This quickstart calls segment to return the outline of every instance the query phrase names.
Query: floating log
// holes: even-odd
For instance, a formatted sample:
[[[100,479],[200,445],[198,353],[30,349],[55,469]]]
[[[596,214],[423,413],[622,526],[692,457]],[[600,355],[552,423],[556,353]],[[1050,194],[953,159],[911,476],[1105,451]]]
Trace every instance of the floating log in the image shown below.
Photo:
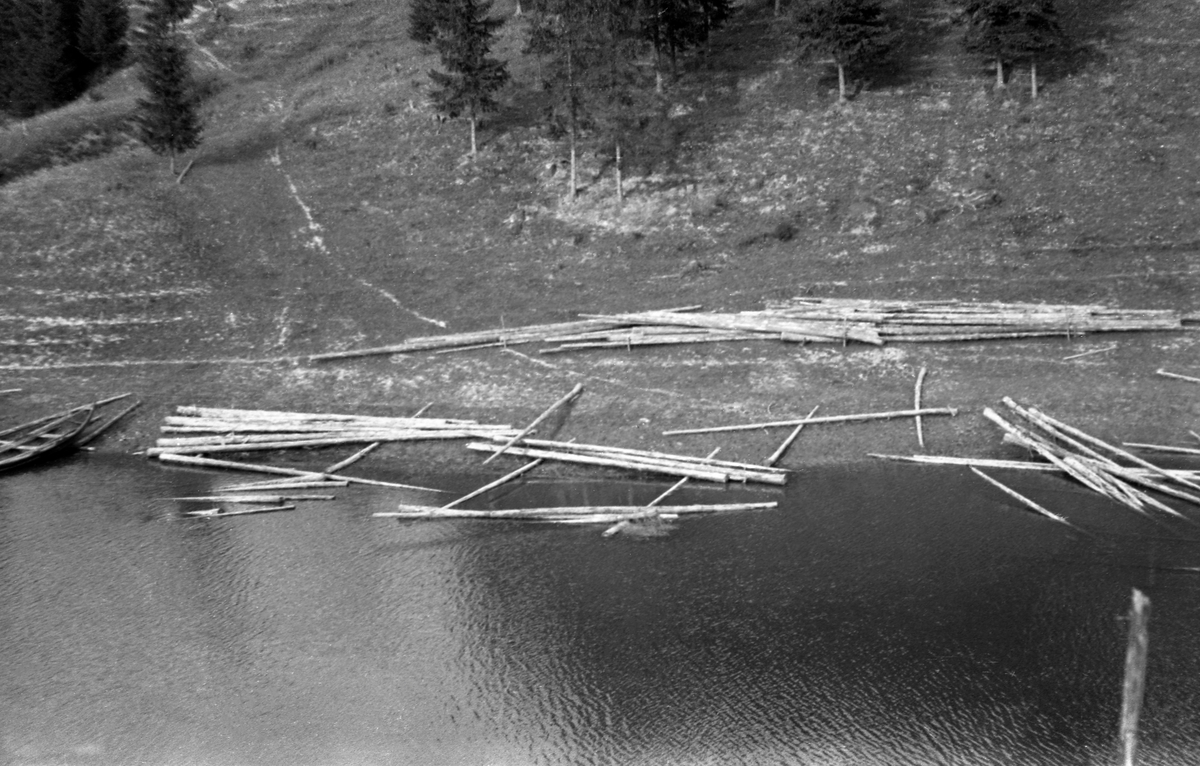
[[[689,478],[685,476],[677,481],[670,487],[648,503],[643,513],[639,516],[622,520],[603,531],[602,537],[610,537],[628,528],[636,521],[657,518],[661,519],[663,515],[656,506],[688,482]],[[719,446],[709,454],[708,459],[713,458],[720,451]]]
[[[684,464],[676,463],[640,461],[575,453],[554,451],[527,447],[512,447],[507,451],[510,455],[549,459],[558,461],[619,468],[678,476],[687,476],[700,480],[725,483],[731,479],[727,471],[717,468],[707,470]],[[499,448],[496,444],[472,443],[466,446],[470,450],[493,452]],[[771,483],[784,483],[784,481],[772,481]]]
[[[787,469],[748,463],[715,459],[713,456],[701,457],[610,446],[527,438],[522,440],[522,444],[532,447],[539,447],[566,452],[621,459],[627,458],[634,461],[644,461],[665,464],[680,464],[705,468],[727,470],[735,480],[740,480],[742,472],[757,475],[768,475],[783,478],[789,473]]]
[[[869,421],[926,415],[946,415],[953,416],[957,414],[957,408],[933,408],[857,414],[853,415],[829,416],[728,426],[663,431],[663,435],[679,435],[753,430],[782,427],[791,427],[802,424]]]
[[[924,455],[900,455],[869,453],[870,457],[893,461],[940,465],[973,466],[984,468],[1060,473],[1061,469],[1052,464],[1035,462],[950,456]],[[1175,476],[1188,479],[1200,479],[1200,471],[1175,469],[1162,469]],[[1137,476],[1141,478],[1147,478],[1153,473],[1141,468],[1120,467],[1123,476]]]
[[[242,509],[227,511],[223,511],[219,509],[211,509],[183,512],[183,516],[189,517],[214,518],[255,514],[283,511],[290,511],[295,510],[295,505],[279,505],[266,507]]]
[[[973,466],[969,469],[978,476],[1039,514],[1058,522],[1065,524],[1070,525],[1069,521],[1060,515],[1052,513],[1037,503],[994,479]]]
[[[545,459],[537,459],[505,475],[500,478],[481,487],[468,494],[461,497],[441,507],[444,509],[452,508],[466,501],[483,494],[490,490],[522,475],[542,464]]]
[[[1177,483],[1192,489],[1200,491],[1200,484],[1172,473],[1143,459],[1136,455],[1053,418],[1047,415],[1036,408],[1030,407],[1027,411],[1029,416],[1044,427],[1087,442],[1163,477],[1170,481]],[[1006,397],[1006,403],[1012,400]]]
[[[873,345],[883,345],[876,329],[867,323],[806,321],[770,312],[742,312],[734,314],[676,314],[665,312],[646,311],[619,315],[582,315],[588,318],[629,324],[698,327],[737,332],[751,331],[780,334],[784,333],[805,335],[827,341],[841,342],[852,340]]]
[[[324,472],[332,474],[357,462],[376,449],[383,443],[377,441],[369,444],[364,448],[343,460],[335,463],[326,468]]]
[[[1148,654],[1148,623],[1150,608],[1150,599],[1134,587],[1128,619],[1129,625],[1125,668],[1122,692],[1122,707],[1119,734],[1124,766],[1134,766],[1137,748],[1139,719],[1144,697],[1146,670]]]
[[[81,438],[77,441],[77,446],[85,446],[98,438],[115,425],[115,424],[140,406],[141,402],[134,402],[106,420],[102,423],[91,430],[85,432]]]
[[[322,488],[336,488],[348,486],[349,482],[342,480],[324,480],[320,479],[309,481],[301,479],[272,481],[231,485],[220,488],[220,491],[233,492],[268,491]]]
[[[217,459],[170,453],[162,453],[157,456],[158,460],[165,463],[198,467],[221,468],[253,472],[277,474],[315,479],[321,478],[347,481],[351,483],[435,492],[443,492],[441,490],[424,487],[319,472],[298,470],[266,465],[242,463]]]
[[[490,510],[473,510],[401,504],[398,511],[385,511],[372,513],[375,518],[448,519],[454,518],[469,519],[544,520],[554,520],[607,515],[615,516],[614,522],[636,515],[646,510],[644,506],[587,506]],[[677,515],[771,509],[778,507],[778,502],[771,502],[659,506],[663,512]]]
[[[528,434],[557,410],[568,403],[581,393],[583,389],[583,383],[577,383],[572,390],[555,402],[534,419],[529,425],[512,437],[493,454],[483,461],[486,464],[505,452],[508,448]]]
[[[1131,447],[1148,451],[1173,454],[1194,455],[1200,455],[1200,449],[1172,446],[1130,442],[1123,442],[1124,446]]]
[[[254,503],[283,503],[287,501],[330,501],[336,498],[332,495],[280,495],[258,494],[221,494],[217,495],[166,498],[173,501],[200,502]]]

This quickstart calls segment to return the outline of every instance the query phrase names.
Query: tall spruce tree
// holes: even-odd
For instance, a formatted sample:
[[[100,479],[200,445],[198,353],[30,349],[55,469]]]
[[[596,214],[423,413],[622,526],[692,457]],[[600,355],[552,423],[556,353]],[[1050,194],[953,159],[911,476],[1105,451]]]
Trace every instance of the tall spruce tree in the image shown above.
[[[729,18],[732,11],[732,0],[641,0],[639,12],[643,36],[654,47],[657,65],[657,87],[661,92],[664,57],[669,63],[672,75],[676,74],[679,54],[688,49],[704,44],[712,32]]]
[[[997,89],[1004,88],[1004,62],[1025,59],[1030,61],[1032,98],[1037,98],[1037,58],[1053,51],[1064,45],[1065,37],[1059,24],[1053,0],[967,0],[963,7],[968,19],[968,28],[963,40],[964,47],[969,51],[981,54],[994,63]]]
[[[14,116],[27,117],[75,98],[81,90],[76,79],[76,63],[72,57],[70,17],[67,6],[55,0],[6,0],[0,7],[0,33],[4,36],[0,43],[0,107]]]
[[[83,0],[80,8],[76,33],[76,47],[87,63],[90,78],[94,80],[109,74],[119,68],[125,62],[128,49],[126,38],[129,26],[129,15],[124,0]]]
[[[612,152],[617,202],[623,201],[622,166],[624,149],[635,134],[640,117],[647,109],[646,88],[643,75],[636,62],[638,52],[645,44],[632,3],[628,0],[603,0],[596,5],[593,29],[594,43],[589,51],[588,64],[580,73],[584,103],[590,123],[605,150]]]
[[[504,20],[490,17],[491,0],[453,0],[444,11],[445,16],[438,21],[433,41],[439,53],[445,72],[431,70],[429,76],[435,87],[430,94],[434,109],[449,118],[465,117],[470,123],[471,156],[477,155],[477,128],[481,116],[498,108],[494,95],[509,79],[506,63],[489,56],[495,34]]]
[[[868,63],[885,55],[898,38],[899,34],[889,16],[882,0],[808,0],[798,5],[793,16],[794,29],[799,38],[801,54],[805,56],[812,54],[826,55],[832,58],[838,70],[839,102],[847,101],[846,69]]]
[[[439,27],[444,27],[452,16],[456,0],[411,0],[409,8],[409,19],[408,34],[411,39],[422,44],[432,44],[437,36]]]
[[[170,0],[154,0],[146,13],[140,38],[139,60],[141,67],[139,78],[146,88],[148,96],[138,101],[137,123],[141,140],[155,153],[169,156],[171,173],[175,174],[175,162],[177,155],[199,145],[202,131],[195,88],[182,38],[175,28],[178,18],[177,4]]]

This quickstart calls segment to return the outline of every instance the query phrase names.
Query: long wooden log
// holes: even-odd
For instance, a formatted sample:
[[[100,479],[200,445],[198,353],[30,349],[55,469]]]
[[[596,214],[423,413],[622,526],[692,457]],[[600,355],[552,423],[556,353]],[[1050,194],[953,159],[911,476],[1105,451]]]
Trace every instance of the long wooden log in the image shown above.
[[[973,466],[969,469],[975,474],[989,483],[1020,502],[1039,514],[1058,522],[1069,525],[1070,523],[1067,519],[1046,509],[1034,501],[1019,493],[993,478],[984,473],[977,468]]]
[[[534,447],[544,447],[549,449],[601,456],[626,456],[637,459],[658,460],[703,466],[709,466],[783,475],[788,473],[787,469],[742,462],[715,459],[712,455],[703,457],[628,448],[573,442],[566,442],[533,438],[522,440],[523,444]]]
[[[336,413],[314,413],[250,409],[205,407],[192,405],[179,405],[176,409],[176,415],[208,419],[244,421],[325,422],[349,422],[376,423],[387,426],[426,423],[430,424],[441,423],[460,425],[474,425],[477,421],[461,419],[431,418],[398,416],[378,416]]]
[[[957,415],[958,409],[942,407],[916,410],[907,410],[836,416],[828,416],[728,426],[663,431],[663,435],[679,435],[753,430],[782,427],[793,427],[802,423],[807,424],[845,422],[856,422],[897,418],[935,415]]]
[[[655,518],[659,518],[663,516],[657,507],[660,503],[689,481],[689,477],[682,477],[670,487],[648,503],[644,510],[640,515],[621,520],[604,530],[602,537],[610,537],[629,527],[637,521]],[[709,454],[708,459],[712,459],[720,451],[719,446]]]
[[[1200,455],[1200,449],[1162,445],[1131,442],[1123,442],[1124,446],[1131,447],[1148,451],[1172,454],[1195,455]]]
[[[565,518],[603,514],[615,514],[625,517],[637,514],[645,510],[644,506],[579,506],[492,510],[475,510],[408,505],[401,504],[397,511],[384,511],[372,513],[373,517],[422,519],[429,518],[518,519],[546,519]],[[663,513],[684,514],[714,513],[777,508],[778,502],[770,502],[660,506]]]
[[[168,453],[157,455],[158,460],[165,463],[198,467],[222,468],[252,472],[295,476],[313,479],[321,478],[345,481],[358,484],[435,492],[444,492],[442,490],[425,487],[331,474],[265,465],[242,463],[218,459]]]
[[[232,492],[272,491],[303,489],[338,488],[348,486],[349,482],[342,480],[327,480],[321,479],[310,481],[297,478],[293,480],[286,480],[248,483],[219,487],[217,491]]]
[[[494,453],[483,461],[486,464],[505,452],[511,446],[534,430],[538,425],[560,408],[570,402],[583,391],[583,383],[577,383],[568,393],[556,401],[539,415],[521,431],[512,437]]]
[[[921,408],[922,385],[928,369],[922,364],[917,376],[914,391],[914,402],[913,409],[919,411]],[[914,418],[918,443],[922,449],[925,447],[921,416],[917,414]]]
[[[1165,377],[1193,382],[1200,383],[1200,378],[1180,374],[1169,372],[1161,368],[1156,370],[1156,374]]]
[[[1126,658],[1122,694],[1122,707],[1119,734],[1124,766],[1134,766],[1136,757],[1139,719],[1144,697],[1149,638],[1148,633],[1148,624],[1150,608],[1150,599],[1134,587],[1128,619],[1129,625]]]
[[[86,433],[76,441],[77,446],[86,446],[98,438],[111,428],[119,421],[128,415],[140,406],[141,402],[134,402],[106,420],[95,428]]]
[[[736,314],[670,314],[663,312],[641,312],[621,315],[582,315],[591,318],[633,324],[652,324],[708,328],[721,330],[778,333],[793,333],[814,336],[830,342],[840,342],[851,340],[876,345],[883,343],[874,327],[868,324],[837,322],[812,322],[764,312],[744,312]]]
[[[1101,475],[1074,456],[1064,454],[1042,439],[1036,438],[1005,420],[990,408],[985,408],[983,414],[999,426],[1017,443],[1038,453],[1078,481],[1099,494],[1106,496],[1141,513],[1146,514],[1142,501],[1123,484],[1117,484]]]
[[[1182,485],[1194,490],[1200,491],[1200,484],[1178,476],[1128,451],[1100,439],[1094,436],[1051,417],[1031,406],[1028,410],[1029,415],[1037,421],[1068,435],[1096,446],[1161,476],[1168,480]],[[1006,397],[1006,402],[1012,400]]]
[[[810,419],[814,416],[820,405],[816,405],[812,409],[806,419],[806,420],[796,425],[794,429],[775,451],[770,455],[765,463],[766,467],[773,467],[779,461],[799,435],[804,427]]]
[[[722,470],[706,470],[680,465],[669,465],[641,463],[630,460],[622,460],[570,453],[522,447],[511,447],[507,452],[511,455],[535,458],[540,457],[565,462],[620,468],[679,476],[688,476],[701,480],[725,483],[729,481],[729,474]],[[493,452],[499,448],[496,444],[472,443],[466,447],[476,451]]]
[[[383,442],[375,441],[350,456],[327,467],[324,472],[332,474],[349,466],[357,462],[372,452],[380,446]]]
[[[443,509],[448,509],[457,506],[466,501],[481,495],[492,489],[510,481],[537,467],[543,463],[545,459],[537,459],[477,489],[470,493],[442,506]]]
[[[920,455],[903,455],[868,453],[870,457],[892,461],[939,465],[969,466],[1042,472],[1060,473],[1061,469],[1051,464],[1020,461],[978,458],[967,458],[952,456]]]
[[[538,341],[548,335],[602,329],[618,326],[608,321],[586,319],[582,320],[526,326],[509,329],[492,329],[481,331],[448,335],[415,337],[398,344],[379,347],[322,353],[308,356],[309,361],[321,361],[369,356],[426,351],[457,346],[477,345],[487,343],[503,342],[512,344]]]
[[[274,495],[268,494],[220,494],[205,496],[177,497],[167,498],[172,501],[201,502],[254,503],[282,503],[286,501],[330,501],[336,499],[334,495],[286,495],[278,494]]]
[[[388,442],[465,439],[480,438],[479,434],[463,432],[396,433],[392,434],[372,433],[350,434],[334,437],[258,442],[241,442],[159,447],[148,448],[145,453],[150,456],[157,456],[165,453],[184,454],[202,454],[232,452],[265,451],[299,448],[311,448],[371,442]]]
[[[191,511],[185,511],[182,515],[187,517],[210,518],[215,518],[265,513],[281,511],[290,511],[295,510],[295,505],[280,505],[258,508],[239,509],[230,511],[222,511],[218,509]]]

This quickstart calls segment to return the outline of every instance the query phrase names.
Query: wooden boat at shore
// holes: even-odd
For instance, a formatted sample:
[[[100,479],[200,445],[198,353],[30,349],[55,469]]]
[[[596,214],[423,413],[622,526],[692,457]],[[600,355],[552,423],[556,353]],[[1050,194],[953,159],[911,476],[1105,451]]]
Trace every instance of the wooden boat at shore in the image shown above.
[[[9,470],[67,452],[79,446],[83,432],[92,421],[95,405],[87,405],[38,419],[0,432],[0,471]]]

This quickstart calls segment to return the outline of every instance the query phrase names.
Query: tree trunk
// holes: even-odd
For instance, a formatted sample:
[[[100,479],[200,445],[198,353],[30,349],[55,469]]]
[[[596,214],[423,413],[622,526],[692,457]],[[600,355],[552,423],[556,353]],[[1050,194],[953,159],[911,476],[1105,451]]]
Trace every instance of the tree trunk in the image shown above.
[[[473,114],[470,118],[470,130],[471,152],[471,156],[474,157],[477,155],[477,119]]]
[[[521,0],[517,0],[516,7],[514,15],[517,16],[521,16],[523,12]]]
[[[578,106],[576,100],[572,50],[568,46],[567,53],[568,87],[569,113],[570,171],[570,181],[569,199],[574,200],[577,192],[577,153],[576,149],[578,128],[577,123],[578,113]]]
[[[1038,97],[1038,92],[1037,73],[1036,60],[1031,61],[1030,77],[1031,79],[1031,99],[1035,101]]]
[[[774,15],[779,16],[781,12],[781,0],[775,0],[774,7]]]
[[[995,86],[997,90],[1005,88],[1002,58],[997,57],[995,66],[996,80]]]
[[[570,185],[569,195],[569,199],[575,199],[577,191],[577,174],[576,151],[576,135],[573,123],[570,135],[570,177],[569,181]]]
[[[175,170],[176,160],[176,153],[172,150],[170,154],[169,167],[170,171],[173,176],[177,175]]]
[[[839,103],[844,103],[847,101],[846,92],[846,84],[844,67],[841,63],[837,64],[838,73],[839,95]]]
[[[615,143],[615,167],[616,189],[618,205],[623,204],[623,190],[621,166],[622,155],[621,152],[621,144],[619,140]]]

